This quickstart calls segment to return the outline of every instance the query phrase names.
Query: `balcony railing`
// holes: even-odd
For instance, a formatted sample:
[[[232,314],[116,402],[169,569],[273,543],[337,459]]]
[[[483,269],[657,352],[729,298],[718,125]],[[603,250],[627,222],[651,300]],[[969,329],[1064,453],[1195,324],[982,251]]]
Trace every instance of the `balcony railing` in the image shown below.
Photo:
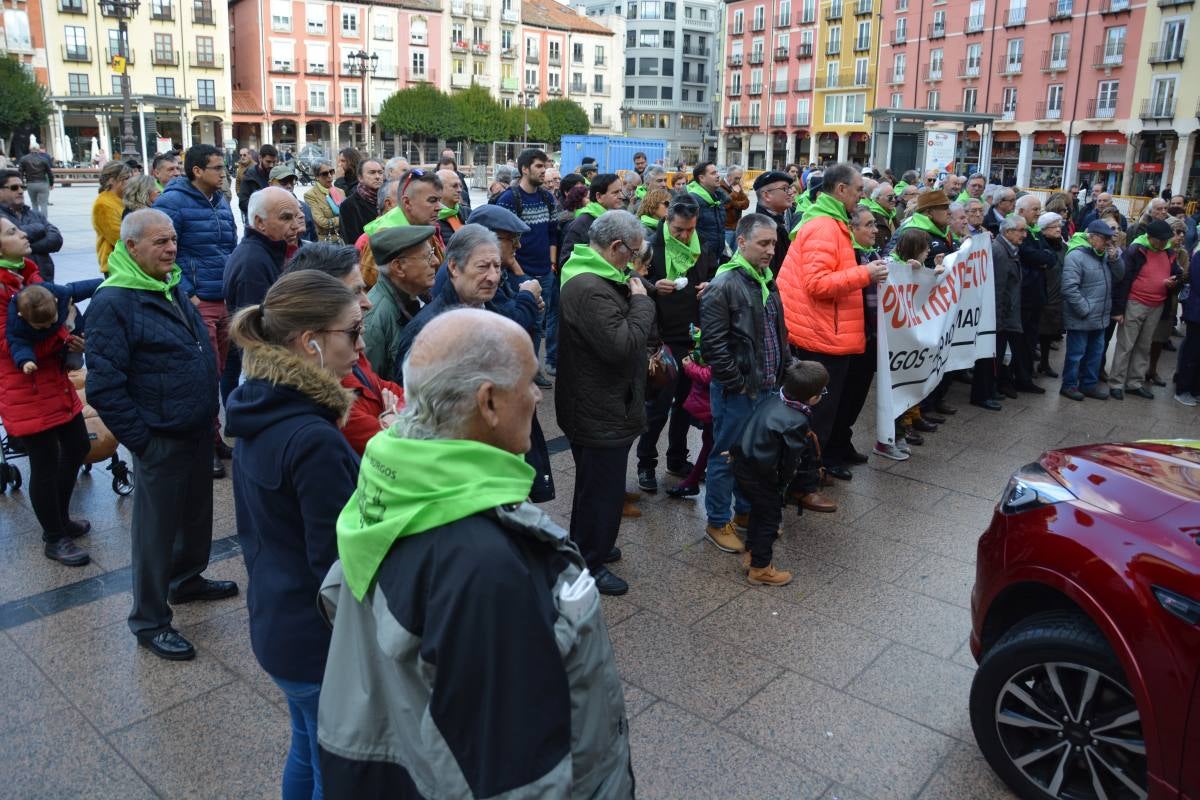
[[[173,21],[175,16],[174,13],[174,5],[170,3],[160,4],[151,4],[151,19],[161,21]]]
[[[111,64],[114,58],[121,54],[118,49],[110,48],[105,48],[105,53],[106,63]],[[127,48],[127,52],[125,56],[127,64],[132,65],[136,62],[134,51]],[[91,61],[90,57],[84,60]]]
[[[540,56],[538,52],[534,51],[532,52],[526,52],[525,57],[525,62],[531,64],[538,64],[540,61]]]
[[[224,54],[208,52],[204,53],[193,51],[189,51],[189,66],[193,68],[201,68],[220,69],[224,67]]]
[[[569,86],[569,92],[576,95],[587,94],[587,85],[583,83],[571,83]]]
[[[979,78],[981,71],[981,66],[979,61],[971,62],[967,59],[960,59],[957,76],[961,79],[966,79]]]
[[[838,55],[841,51],[841,41],[831,41],[827,43],[826,54],[829,55]]]
[[[1041,120],[1061,120],[1062,116],[1062,110],[1061,106],[1055,107],[1050,107],[1047,102],[1043,101],[1036,104],[1036,119]]]
[[[711,51],[706,47],[702,47],[695,45],[684,45],[682,51],[685,56],[690,56],[705,57],[709,56]],[[595,66],[601,66],[604,62],[598,61]]]
[[[1098,69],[1107,69],[1122,66],[1124,62],[1124,42],[1122,41],[1119,48],[1109,48],[1104,45],[1097,45],[1094,51],[1093,66]]]
[[[893,31],[891,38],[891,43],[893,46],[906,44],[907,40],[906,32],[902,32],[897,30],[898,31]]]
[[[854,50],[857,52],[862,52],[870,50],[871,44],[869,39],[856,39],[854,46]]]
[[[738,67],[742,66],[743,62],[743,54],[731,54],[728,60],[729,66],[734,67]]]
[[[787,61],[790,57],[789,50],[785,47],[776,47],[774,50],[774,61]]]
[[[327,64],[308,63],[305,70],[306,74],[320,76],[327,76],[331,74]]]
[[[610,117],[601,115],[602,116],[597,116],[593,115],[591,119],[591,127],[596,128],[607,128],[611,127],[611,121]]]
[[[1164,99],[1151,99],[1143,100],[1139,117],[1144,120],[1170,120],[1174,118],[1176,107],[1176,98]]]
[[[873,0],[859,0],[855,4],[853,13],[857,16],[867,16],[873,14]]]
[[[469,50],[469,42],[462,40],[453,40],[450,45],[451,52],[458,53],[467,53]]]
[[[811,77],[800,77],[795,80],[794,85],[794,91],[799,92],[807,92],[812,90],[812,81]]]
[[[62,45],[63,60],[74,62],[90,62],[92,59],[90,48],[86,45],[80,45],[72,46]]]
[[[819,75],[816,82],[816,89],[856,88],[868,86],[873,82],[873,72],[869,70],[863,75],[853,69],[847,69],[839,72]]]
[[[1044,73],[1052,73],[1066,71],[1068,64],[1068,54],[1064,52],[1057,53],[1047,50],[1042,52],[1041,57],[1041,71]]]
[[[193,24],[202,25],[215,25],[216,23],[212,7],[211,2],[201,2],[198,0],[194,0],[192,10],[192,20]]]
[[[733,98],[739,98],[742,94],[743,90],[741,84],[731,84],[727,92],[727,96]]]
[[[1023,72],[1023,61],[1010,61],[1006,60],[1000,62],[998,66],[998,73],[1003,76],[1018,75]]]
[[[764,58],[762,51],[758,50],[753,50],[748,57],[748,63],[752,65],[762,65]]]
[[[606,85],[601,87],[597,87],[593,84],[591,91],[591,94],[598,96],[605,97],[609,96],[610,92],[609,87]]]
[[[776,114],[771,117],[771,126],[776,128],[785,127],[787,123],[787,114]]]
[[[1005,22],[1005,27],[1017,27],[1026,25],[1026,7],[1021,7],[1011,8],[1008,10]]]
[[[797,47],[796,54],[796,58],[800,60],[812,59],[814,47],[811,43],[802,43]]]
[[[1002,121],[1014,121],[1016,116],[1016,108],[1005,108],[1000,104],[993,104],[992,109],[992,114],[996,115]]]
[[[1195,0],[1158,0],[1158,6],[1161,8],[1174,8],[1194,4]]]
[[[1116,106],[1115,101],[1101,101],[1098,99],[1088,100],[1087,111],[1087,117],[1091,119],[1114,119],[1116,115]]]
[[[789,90],[789,82],[785,79],[781,81],[777,80],[772,84],[771,89],[772,94],[786,94]]]
[[[451,88],[469,88],[471,84],[471,76],[466,73],[451,73]]]
[[[752,20],[751,27],[751,32],[760,32],[765,30],[765,16],[761,18],[756,18]]]
[[[747,89],[747,93],[752,96],[762,95],[762,84],[751,84]]]
[[[1164,41],[1156,42],[1151,45],[1148,60],[1149,64],[1166,64],[1182,62],[1184,57],[1186,41],[1166,40]]]
[[[58,5],[58,9],[60,13],[87,15],[87,8],[82,0],[59,0]]]
[[[964,34],[973,34],[983,32],[985,25],[985,20],[984,16],[969,16],[964,19]]]
[[[502,49],[501,54],[500,53],[502,59],[511,60],[517,58],[517,51],[513,48],[508,48]]]
[[[490,16],[490,11],[488,5],[484,3],[472,3],[471,8],[471,18],[478,20],[487,20]]]
[[[502,92],[511,93],[516,92],[518,87],[518,80],[514,77],[503,77],[500,82],[500,87]]]
[[[791,17],[790,13],[785,14],[781,12],[775,19],[775,27],[780,28],[788,28],[791,24]]]
[[[225,97],[212,97],[210,98],[199,98],[194,101],[195,108],[205,111],[211,111],[221,113],[225,111]]]
[[[937,82],[943,80],[943,69],[941,65],[925,64],[922,71],[923,79],[926,82]]]
[[[1052,22],[1072,19],[1073,13],[1073,0],[1051,0],[1048,10],[1048,19]]]
[[[169,51],[151,50],[151,64],[161,66],[178,66],[179,62],[179,51]]]
[[[811,114],[807,111],[797,111],[795,115],[795,120],[794,124],[797,126],[808,126],[810,123]]]
[[[757,122],[752,122],[748,119],[742,119],[738,117],[730,117],[725,120],[725,127],[729,129],[734,129],[757,128]]]
[[[551,53],[548,57],[547,63],[551,66],[561,66],[562,62],[561,54],[555,54]]]
[[[829,21],[840,19],[843,17],[844,9],[842,2],[838,1],[830,4],[826,7],[825,19]]]
[[[298,71],[294,63],[289,61],[290,62],[272,62],[269,72],[273,73],[290,74],[296,74]]]
[[[900,85],[906,83],[906,69],[897,70],[893,67],[888,69],[887,76],[888,74],[887,83],[890,85]]]
[[[935,23],[930,23],[928,27],[927,37],[930,39],[937,39],[944,38],[946,34],[945,24],[939,25]]]
[[[473,55],[487,55],[490,51],[490,44],[486,43],[473,43],[471,49]]]
[[[1101,15],[1113,15],[1123,13],[1131,14],[1131,0],[1101,0],[1100,7],[1100,11]]]

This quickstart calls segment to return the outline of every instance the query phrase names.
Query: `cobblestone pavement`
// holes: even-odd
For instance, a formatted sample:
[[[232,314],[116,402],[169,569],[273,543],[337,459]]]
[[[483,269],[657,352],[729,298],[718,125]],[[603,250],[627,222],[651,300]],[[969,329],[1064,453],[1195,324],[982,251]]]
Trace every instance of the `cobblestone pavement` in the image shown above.
[[[632,585],[626,597],[603,599],[625,691],[640,798],[793,798],[986,800],[1011,796],[991,774],[974,745],[965,706],[974,665],[967,646],[975,544],[1010,473],[1051,446],[1134,437],[1195,435],[1198,412],[1175,404],[1165,389],[1153,400],[1074,403],[1052,394],[1006,402],[1004,413],[992,414],[968,406],[961,384],[949,397],[961,410],[904,464],[876,459],[831,490],[839,513],[786,515],[776,563],[797,573],[795,583],[781,590],[746,586],[735,558],[703,542],[703,501],[648,497],[640,503],[644,515],[621,525],[623,560],[615,570]],[[200,651],[195,662],[166,663],[138,648],[128,631],[131,500],[112,493],[108,474],[99,466],[78,483],[76,513],[92,520],[91,566],[69,570],[45,559],[27,497],[19,491],[0,496],[0,706],[0,794],[22,798],[276,798],[290,730],[284,699],[252,658],[244,602],[245,572],[237,545],[230,480],[217,480],[212,577],[238,580],[244,593],[234,600],[180,607],[175,620]],[[68,244],[58,261],[63,280],[95,274],[89,211],[95,188],[79,187],[52,192],[51,219],[63,229]],[[574,473],[569,450],[552,456],[559,497],[546,508],[559,522],[567,524]],[[564,448],[549,395],[539,414],[554,448]],[[868,413],[855,438],[860,451],[870,450],[873,434]],[[1173,374],[1174,354],[1166,353],[1162,374]]]

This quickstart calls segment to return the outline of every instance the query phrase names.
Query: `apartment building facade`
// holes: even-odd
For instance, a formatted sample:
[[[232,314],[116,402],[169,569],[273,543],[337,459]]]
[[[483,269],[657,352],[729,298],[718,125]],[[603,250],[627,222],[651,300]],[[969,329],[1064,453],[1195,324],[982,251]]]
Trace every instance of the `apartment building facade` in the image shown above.
[[[64,161],[88,162],[99,156],[109,157],[121,151],[123,97],[122,76],[114,61],[123,54],[132,102],[136,148],[144,160],[170,145],[184,147],[200,142],[222,146],[232,135],[228,49],[228,20],[225,3],[208,0],[148,0],[127,18],[128,35],[123,42],[119,24],[121,9],[103,0],[49,0],[39,6],[45,40],[46,80],[53,110],[47,137],[52,151],[57,150]]]
[[[669,144],[669,159],[693,164],[717,156],[717,140],[713,112],[720,79],[718,62],[720,5],[717,0],[574,0],[573,5],[595,21],[615,28],[610,19],[624,19],[624,39],[614,56],[624,58],[620,108],[625,133],[634,137],[666,140]]]

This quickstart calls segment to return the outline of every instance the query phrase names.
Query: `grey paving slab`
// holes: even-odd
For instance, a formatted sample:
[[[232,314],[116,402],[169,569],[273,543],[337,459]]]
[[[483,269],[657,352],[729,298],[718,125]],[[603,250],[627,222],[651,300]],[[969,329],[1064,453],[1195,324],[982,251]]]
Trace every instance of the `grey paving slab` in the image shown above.
[[[6,634],[0,633],[0,696],[5,699],[0,705],[0,734],[6,733],[48,716],[60,714],[70,706],[68,700],[54,685],[49,682],[41,671]]]
[[[970,687],[974,671],[937,657],[900,645],[892,645],[875,659],[863,672],[853,679],[845,689],[849,694],[886,709],[952,737],[965,741],[973,741],[965,711],[968,705]]]

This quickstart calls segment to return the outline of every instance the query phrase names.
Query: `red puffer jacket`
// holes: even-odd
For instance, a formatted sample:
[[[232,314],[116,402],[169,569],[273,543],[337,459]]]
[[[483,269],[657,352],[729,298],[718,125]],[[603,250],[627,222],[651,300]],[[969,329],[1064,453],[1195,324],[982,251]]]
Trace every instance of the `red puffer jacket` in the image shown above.
[[[870,283],[870,273],[865,266],[858,265],[847,225],[831,217],[818,217],[803,224],[791,245],[776,280],[781,295],[789,341],[796,346],[810,351],[835,355],[863,354],[866,345],[863,290]]]
[[[352,372],[344,377],[341,381],[342,386],[353,391],[355,395],[355,400],[342,427],[342,433],[352,447],[361,457],[368,441],[382,429],[378,416],[384,411],[382,391],[389,388],[399,399],[397,410],[404,407],[404,389],[396,383],[379,378],[363,354]]]
[[[26,257],[24,268],[20,273],[0,267],[0,417],[8,434],[19,437],[40,433],[66,423],[82,411],[82,404],[62,365],[62,341],[57,337],[50,337],[36,344],[34,351],[39,369],[30,375],[24,374],[14,363],[6,338],[7,312],[10,301],[24,286],[43,282],[35,263]]]

